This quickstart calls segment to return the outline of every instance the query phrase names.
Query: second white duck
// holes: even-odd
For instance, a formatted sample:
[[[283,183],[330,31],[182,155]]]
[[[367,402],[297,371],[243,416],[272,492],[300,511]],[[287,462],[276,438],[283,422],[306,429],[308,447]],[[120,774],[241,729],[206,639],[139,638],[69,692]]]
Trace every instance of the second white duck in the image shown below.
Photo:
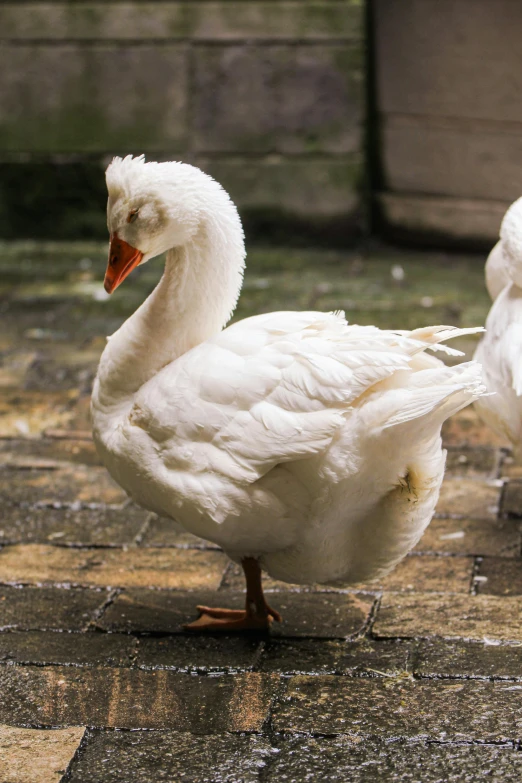
[[[145,163],[144,158],[116,158],[107,170],[110,252],[104,287],[111,293],[137,265],[166,251],[165,272],[153,293],[109,340],[102,356],[92,396],[93,433],[99,453],[112,476],[138,504],[181,523],[191,533],[219,544],[244,570],[248,586],[245,611],[199,607],[200,617],[188,627],[194,630],[236,630],[265,627],[280,615],[266,604],[261,585],[261,568],[274,578],[295,583],[349,584],[379,578],[391,570],[418,541],[433,515],[446,463],[439,433],[444,420],[483,393],[480,366],[472,362],[450,367],[424,352],[428,348],[447,350],[439,342],[470,331],[441,326],[406,332],[348,325],[342,313],[276,312],[249,318],[223,329],[235,306],[241,286],[245,254],[241,224],[235,207],[221,186],[198,169],[182,163]]]

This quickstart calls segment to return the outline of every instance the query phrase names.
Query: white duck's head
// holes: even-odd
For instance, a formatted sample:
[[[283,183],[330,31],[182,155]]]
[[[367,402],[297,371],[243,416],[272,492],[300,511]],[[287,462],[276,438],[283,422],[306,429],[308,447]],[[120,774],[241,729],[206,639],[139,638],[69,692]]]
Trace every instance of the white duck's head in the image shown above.
[[[210,218],[234,224],[235,232],[239,231],[242,240],[242,230],[237,211],[228,195],[218,183],[199,169],[190,165],[179,162],[145,162],[144,156],[134,157],[128,156],[124,158],[116,157],[107,168],[106,177],[108,192],[107,220],[110,237],[109,259],[104,284],[107,292],[112,293],[135,267],[169,250],[186,245],[197,236],[202,223],[207,224]]]

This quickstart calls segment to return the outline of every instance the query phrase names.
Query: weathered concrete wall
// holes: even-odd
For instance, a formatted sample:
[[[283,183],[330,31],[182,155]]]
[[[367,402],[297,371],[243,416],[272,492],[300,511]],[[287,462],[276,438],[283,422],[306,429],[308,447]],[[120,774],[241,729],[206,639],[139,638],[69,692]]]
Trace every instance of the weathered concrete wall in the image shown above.
[[[13,162],[82,159],[105,162],[112,154],[145,153],[152,158],[178,158],[196,163],[220,179],[251,222],[259,215],[263,221],[316,222],[319,227],[349,237],[362,227],[361,186],[363,177],[362,130],[364,110],[363,58],[363,0],[186,0],[182,2],[139,2],[71,0],[67,2],[0,2],[0,160],[13,166]]]
[[[375,40],[379,134],[378,143],[382,165],[381,191],[378,198],[386,223],[399,233],[420,232],[463,240],[492,240],[497,236],[501,217],[509,203],[522,194],[522,51],[519,41],[522,28],[522,2],[510,0],[374,0]]]

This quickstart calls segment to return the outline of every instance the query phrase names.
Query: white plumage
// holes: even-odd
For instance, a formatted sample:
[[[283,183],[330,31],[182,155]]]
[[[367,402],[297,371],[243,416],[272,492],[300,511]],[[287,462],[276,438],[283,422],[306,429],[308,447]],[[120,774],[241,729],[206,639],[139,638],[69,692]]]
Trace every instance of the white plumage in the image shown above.
[[[123,246],[129,258],[138,247],[144,260],[168,250],[164,275],[152,295],[110,339],[102,357],[92,397],[93,432],[98,449],[111,474],[138,504],[179,521],[188,531],[219,544],[236,561],[256,560],[274,578],[297,583],[351,583],[383,576],[415,545],[432,517],[443,475],[445,458],[439,432],[444,420],[483,393],[479,364],[471,362],[450,368],[424,351],[429,348],[451,351],[437,343],[470,331],[435,326],[407,333],[347,325],[343,313],[277,312],[246,319],[223,330],[240,290],[244,258],[242,231],[235,207],[220,186],[196,168],[177,163],[154,164],[128,158],[115,160],[108,169],[109,223],[113,245]],[[114,254],[105,283],[111,291],[130,268]]]
[[[493,302],[495,300],[506,285],[511,282],[508,272],[502,240],[499,240],[491,251],[487,259],[485,269],[486,287]]]
[[[511,205],[502,222],[499,241],[489,256],[486,266],[486,283],[490,294],[494,300],[486,322],[486,333],[478,347],[474,358],[482,363],[484,380],[489,394],[477,401],[476,406],[481,418],[503,437],[507,438],[518,452],[522,440],[522,197]]]
[[[505,287],[513,281],[513,273],[518,279],[518,284],[522,286],[522,198],[518,198],[510,207],[505,215],[501,225],[499,240],[489,254],[485,267],[486,287],[493,302]]]

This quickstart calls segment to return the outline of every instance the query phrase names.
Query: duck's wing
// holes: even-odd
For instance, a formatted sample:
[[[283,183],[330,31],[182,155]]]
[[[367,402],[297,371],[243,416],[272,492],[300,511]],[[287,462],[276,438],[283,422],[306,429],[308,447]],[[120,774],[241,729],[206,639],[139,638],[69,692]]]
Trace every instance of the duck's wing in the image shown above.
[[[279,463],[302,459],[326,450],[355,402],[370,389],[399,370],[407,370],[412,357],[437,341],[437,328],[425,331],[416,337],[370,327],[348,326],[342,314],[278,312],[243,320],[196,347],[166,367],[139,391],[129,417],[130,426],[138,427],[151,442],[162,470],[176,472],[178,481],[182,472],[185,482],[207,483],[209,511],[215,519],[222,518],[222,510],[215,508],[220,498],[210,497],[213,479],[219,477],[238,486],[253,483]],[[451,335],[444,332],[441,340]]]

